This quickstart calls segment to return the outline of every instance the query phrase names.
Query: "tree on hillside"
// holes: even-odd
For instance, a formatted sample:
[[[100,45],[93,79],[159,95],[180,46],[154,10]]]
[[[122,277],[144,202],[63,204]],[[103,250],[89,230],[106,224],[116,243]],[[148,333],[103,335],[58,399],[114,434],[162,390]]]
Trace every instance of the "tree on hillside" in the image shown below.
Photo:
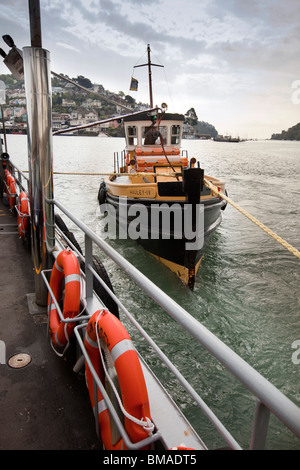
[[[127,103],[132,104],[136,103],[135,102],[135,99],[129,95],[126,95],[125,97],[125,101],[127,101]]]
[[[271,139],[274,140],[300,140],[300,123],[299,123],[294,126],[288,129],[287,131],[285,130],[282,131],[281,134],[272,134]]]
[[[17,80],[10,74],[1,74],[0,76],[0,80],[2,80],[8,88],[14,89],[17,88],[21,88],[24,84],[24,80]]]
[[[214,137],[219,134],[213,125],[203,121],[198,121],[198,118],[195,109],[192,107],[186,112],[185,117],[185,123],[188,124],[194,128],[196,132],[196,135],[211,135],[209,136]]]
[[[79,76],[76,77],[78,78],[73,78],[72,80],[77,82],[80,85],[86,88],[93,88],[93,85],[91,81],[87,78],[81,75]]]
[[[210,137],[214,137],[218,135],[218,133],[214,126],[213,125],[203,121],[200,121],[194,126],[197,131],[197,133],[201,135],[205,135],[206,134],[212,136]]]

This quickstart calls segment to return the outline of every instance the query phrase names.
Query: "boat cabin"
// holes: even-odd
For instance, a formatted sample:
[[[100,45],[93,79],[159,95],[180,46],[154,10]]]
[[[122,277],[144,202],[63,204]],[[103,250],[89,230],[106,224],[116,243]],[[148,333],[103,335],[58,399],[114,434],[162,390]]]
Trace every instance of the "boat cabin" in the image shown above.
[[[184,116],[179,114],[164,113],[160,121],[160,116],[149,116],[147,112],[138,116],[131,116],[124,118],[125,133],[127,150],[134,150],[138,147],[157,146],[161,147],[161,142],[158,136],[158,132],[161,134],[165,148],[172,147],[180,149],[181,143]],[[159,126],[156,125],[159,121]]]
[[[125,136],[126,137],[127,165],[133,160],[135,161],[135,168],[139,171],[145,171],[158,165],[163,166],[169,165],[168,159],[173,164],[183,166],[187,166],[187,158],[182,157],[180,153],[184,116],[180,114],[163,113],[165,114],[151,117],[147,112],[138,116],[131,116],[124,118]],[[166,154],[168,157],[167,161]]]

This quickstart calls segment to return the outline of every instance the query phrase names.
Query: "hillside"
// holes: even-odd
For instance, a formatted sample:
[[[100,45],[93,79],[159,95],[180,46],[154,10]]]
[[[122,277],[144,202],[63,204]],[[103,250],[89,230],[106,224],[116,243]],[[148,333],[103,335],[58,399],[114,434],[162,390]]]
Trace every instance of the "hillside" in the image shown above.
[[[85,91],[56,76],[52,78],[52,109],[56,116],[63,116],[65,120],[67,115],[79,114],[84,115],[89,110],[94,112],[93,120],[101,120],[116,115],[121,114],[123,109],[129,108],[133,111],[146,108],[150,105],[146,103],[137,102],[131,95],[127,95],[123,92],[113,93],[106,89],[100,84],[94,84],[87,78],[83,76],[70,79],[86,89]],[[26,113],[26,105],[24,87],[24,80],[17,81],[11,74],[1,74],[0,79],[5,83],[6,91],[6,104],[3,106],[8,110],[5,114],[5,119],[9,119],[14,122],[26,122],[27,118]],[[184,131],[184,137],[203,138],[210,138],[215,137],[218,133],[214,126],[202,120],[199,121],[194,108],[190,108],[185,114]],[[116,128],[111,128],[106,131],[112,136],[124,136],[123,125]],[[16,117],[16,108],[20,107],[21,103],[23,107],[23,113],[20,117]],[[66,125],[74,125],[66,121]],[[66,79],[71,78],[65,75]]]
[[[185,115],[185,122],[184,135],[189,136],[187,135],[193,136],[197,138],[201,138],[201,136],[214,137],[218,135],[218,133],[214,126],[204,121],[199,121],[196,112],[194,108],[190,108]]]
[[[287,130],[287,131],[284,130],[280,133],[282,134],[272,134],[271,139],[274,140],[295,140],[299,141],[300,139],[300,121],[299,123],[292,127]]]

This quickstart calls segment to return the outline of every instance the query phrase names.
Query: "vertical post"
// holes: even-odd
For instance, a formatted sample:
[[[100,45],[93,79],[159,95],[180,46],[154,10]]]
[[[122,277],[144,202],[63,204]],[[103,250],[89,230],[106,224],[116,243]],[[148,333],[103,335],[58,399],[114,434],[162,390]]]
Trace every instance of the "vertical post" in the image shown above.
[[[94,402],[94,414],[96,433],[99,439],[100,438],[99,421],[99,412],[98,393],[98,387],[93,377],[93,384]]]
[[[54,246],[54,210],[52,205],[47,203],[45,199],[53,199],[53,172],[52,149],[52,103],[50,57],[50,53],[41,48],[41,38],[39,1],[29,0],[31,34],[32,42],[35,46],[23,48],[24,73],[28,119],[28,130],[27,134],[28,146],[29,174],[29,195],[31,211],[32,233],[32,248],[35,276],[35,284],[36,304],[43,306],[47,305],[47,290],[41,274],[42,270],[52,267],[51,253]]]
[[[1,115],[3,130],[3,134],[5,147],[5,151],[7,154],[7,145],[6,134],[5,123],[4,118],[3,107],[1,104]],[[2,141],[1,143],[1,154],[2,152]]]
[[[39,0],[29,0],[29,14],[30,24],[31,42],[31,46],[41,48],[42,46],[41,26],[40,13],[40,4]]]
[[[3,106],[1,105],[5,104],[5,98],[6,94],[5,90],[5,86],[4,82],[0,80],[0,101],[1,117],[3,129],[3,133],[5,144],[5,153],[7,154],[7,146],[6,139],[5,126],[3,110]],[[1,133],[0,136],[0,198],[4,197],[3,196],[4,182],[4,172],[6,164],[3,158],[2,154],[4,153],[3,150],[3,143]],[[8,156],[6,155],[5,154],[5,158]]]
[[[153,105],[153,101],[152,84],[152,78],[151,63],[150,48],[150,44],[147,45],[148,59],[148,68],[149,82],[149,86],[150,102],[150,106],[152,109]]]
[[[268,429],[270,415],[270,411],[258,398],[256,402],[254,421],[252,433],[250,446],[250,450],[264,450],[267,433]]]
[[[93,297],[93,274],[89,268],[89,266],[92,266],[93,262],[93,255],[92,251],[93,251],[92,241],[90,237],[86,234],[85,237],[85,264],[86,286],[86,301],[87,301]]]

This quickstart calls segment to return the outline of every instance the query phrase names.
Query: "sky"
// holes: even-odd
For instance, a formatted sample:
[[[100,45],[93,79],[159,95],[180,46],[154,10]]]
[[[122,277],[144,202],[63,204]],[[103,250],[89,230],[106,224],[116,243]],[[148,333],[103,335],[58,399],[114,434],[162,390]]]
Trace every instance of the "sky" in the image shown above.
[[[151,61],[164,67],[152,67],[154,104],[168,103],[168,112],[186,113],[191,107],[195,109],[198,119],[214,125],[219,133],[246,138],[270,138],[273,133],[279,133],[300,122],[300,0],[121,0],[40,0],[42,35],[42,47],[50,51],[51,68],[54,72],[66,74],[72,78],[82,75],[116,93],[120,91],[129,94],[139,102],[149,103],[147,67],[133,68],[147,61],[147,43],[151,48]],[[0,35],[10,34],[18,47],[30,46],[28,0],[0,0]],[[132,75],[139,81],[139,90],[135,92],[128,89]],[[0,73],[10,73],[0,59]],[[0,39],[0,46],[8,53],[8,46]]]

